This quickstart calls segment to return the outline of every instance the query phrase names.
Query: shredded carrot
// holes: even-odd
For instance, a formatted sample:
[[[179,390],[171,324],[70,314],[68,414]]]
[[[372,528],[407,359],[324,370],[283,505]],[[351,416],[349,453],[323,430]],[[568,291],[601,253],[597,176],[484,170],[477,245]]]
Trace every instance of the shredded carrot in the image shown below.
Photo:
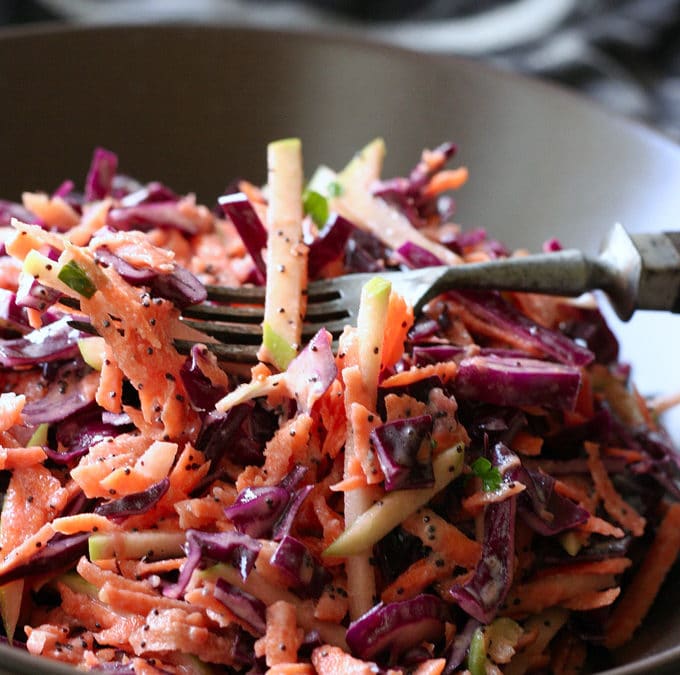
[[[575,611],[587,611],[611,605],[620,594],[620,587],[616,587],[600,591],[589,591],[562,603],[562,606]]]
[[[266,635],[255,643],[255,655],[264,656],[268,667],[296,661],[298,651],[303,639],[302,631],[297,627],[296,611],[294,606],[284,601],[277,601],[267,607],[266,614]]]
[[[344,522],[341,516],[328,505],[325,494],[320,493],[312,496],[312,502],[315,513],[323,529],[323,536],[324,548],[331,544],[342,532],[344,528]]]
[[[454,169],[440,171],[433,176],[423,191],[423,195],[428,198],[434,197],[447,190],[457,190],[465,184],[468,178],[468,170],[465,166]]]
[[[511,590],[506,599],[507,613],[512,616],[528,614],[537,614],[551,607],[558,606],[586,593],[608,589],[615,586],[614,575],[606,574],[553,574],[537,578],[515,585]]]
[[[26,310],[26,314],[29,326],[34,329],[38,329],[42,327],[43,323],[41,311],[33,308],[27,307]]]
[[[154,441],[135,462],[133,466],[120,467],[115,469],[100,481],[100,485],[105,494],[123,496],[144,491],[167,476],[174,462],[177,451],[177,443]]]
[[[342,580],[336,579],[333,584],[326,586],[321,596],[317,602],[314,612],[315,618],[322,621],[327,621],[337,623],[341,623],[348,611],[348,605],[346,587],[346,583]]]
[[[597,516],[589,516],[588,520],[584,523],[577,526],[580,531],[603,535],[604,536],[612,536],[616,538],[621,538],[625,536],[625,532],[620,528]]]
[[[61,597],[61,605],[64,612],[80,622],[86,628],[93,631],[113,626],[121,617],[103,603],[87,594],[74,591],[67,585],[59,581],[57,587]]]
[[[428,508],[422,508],[412,514],[403,521],[402,526],[405,531],[419,537],[425,546],[429,546],[433,551],[438,552],[452,564],[460,565],[469,569],[474,567],[478,563],[481,553],[481,545],[476,541],[471,539],[455,526]]]
[[[612,457],[617,457],[625,459],[627,463],[632,463],[644,460],[646,456],[642,451],[631,449],[608,446],[603,447],[603,454]]]
[[[543,443],[543,439],[540,437],[524,431],[518,431],[512,439],[511,446],[512,450],[520,454],[527,456],[536,456],[540,455]]]
[[[446,361],[438,363],[426,365],[421,367],[414,367],[391,376],[385,379],[381,384],[384,387],[398,387],[405,386],[432,376],[436,376],[441,377],[443,384],[453,380],[457,372],[457,364],[453,361]]]
[[[382,601],[386,603],[409,599],[421,593],[426,587],[439,580],[450,576],[455,565],[450,564],[438,555],[431,555],[425,558],[421,558],[408,567],[405,571],[383,590],[381,597]]]
[[[599,501],[599,497],[592,487],[589,481],[587,483],[576,476],[565,476],[560,479],[556,479],[554,487],[555,492],[578,503],[591,512],[595,511],[595,507]]]
[[[46,458],[46,454],[42,447],[37,446],[25,447],[8,447],[0,446],[0,470],[11,470],[31,467],[42,463]]]
[[[579,389],[575,408],[575,412],[590,420],[595,413],[595,405],[594,394],[592,384],[592,379],[588,371],[584,369],[581,372],[581,383]]]
[[[604,506],[607,512],[624,527],[629,530],[636,536],[641,536],[644,532],[646,521],[631,505],[627,504],[616,490],[600,457],[599,446],[593,443],[586,442],[585,447],[588,457],[588,464],[596,489],[602,498]]]
[[[85,649],[91,649],[93,641],[92,636],[86,634],[75,637],[65,637],[60,625],[44,624],[35,628],[27,625],[26,630],[27,638],[26,647],[27,651],[34,654],[53,659],[57,659],[75,664],[82,662]]]
[[[245,194],[248,199],[253,205],[258,204],[265,205],[266,201],[261,189],[254,184],[244,179],[238,180],[238,189]]]
[[[499,503],[524,491],[527,487],[518,481],[514,481],[510,483],[503,482],[498,490],[494,490],[486,491],[478,490],[471,495],[463,499],[462,504],[463,508],[470,514],[477,514],[485,505],[493,503]]]
[[[333,459],[339,454],[343,447],[347,433],[347,423],[341,382],[335,379],[326,393],[320,400],[318,406],[320,418],[326,430],[326,435],[321,448],[321,453]]]
[[[178,515],[180,528],[184,530],[189,529],[209,529],[213,527],[215,523],[223,518],[225,505],[220,500],[216,500],[212,495],[200,498],[188,499],[175,502],[174,508]]]
[[[35,193],[25,192],[22,196],[22,201],[26,209],[38,216],[47,226],[52,226],[61,232],[69,230],[78,225],[80,218],[78,213],[60,196],[50,197],[43,193]]]
[[[630,559],[626,557],[616,557],[595,561],[591,561],[572,563],[561,565],[557,567],[545,568],[537,571],[534,578],[541,578],[557,574],[562,575],[606,574],[620,574],[630,567],[631,563]]]
[[[134,580],[140,580],[154,574],[161,574],[174,571],[179,570],[187,558],[172,558],[150,561],[114,558],[104,559],[97,560],[97,566],[101,569],[113,572],[119,572],[123,577]]]
[[[68,231],[67,238],[73,244],[79,246],[83,246],[87,245],[93,235],[100,230],[106,225],[106,218],[108,213],[112,206],[112,199],[104,199],[85,208],[83,215],[79,223]]]
[[[376,671],[375,664],[365,662],[355,658],[346,652],[339,648],[331,645],[322,645],[313,651],[311,659],[313,665],[319,675],[338,675],[341,673],[344,675],[373,675]]]
[[[43,465],[20,468],[14,470],[6,490],[2,506],[2,526],[0,530],[0,571],[6,571],[25,561],[50,540],[55,530],[49,522],[65,507],[68,497],[59,480]]]
[[[268,668],[265,675],[315,675],[315,672],[313,668],[310,664],[302,663],[281,663]]]
[[[267,444],[264,451],[265,459],[264,467],[252,471],[250,479],[245,472],[241,473],[236,483],[239,490],[244,488],[249,484],[277,484],[290,471],[296,455],[304,455],[313,425],[313,418],[306,414],[300,414],[283,424],[276,432],[274,436]]]
[[[350,424],[353,432],[354,454],[361,464],[368,485],[380,483],[385,479],[376,455],[371,446],[370,433],[379,423],[376,415],[358,403],[352,403],[350,411]]]
[[[413,675],[440,675],[443,673],[446,666],[446,659],[428,659],[420,664],[413,672]]]
[[[381,351],[381,371],[392,367],[402,356],[404,349],[404,342],[414,320],[413,308],[405,301],[403,297],[393,291],[390,295],[386,323],[391,328],[384,333]]]
[[[404,530],[420,538],[424,545],[431,549],[431,554],[419,559],[411,565],[389,585],[384,590],[381,597],[384,602],[403,600],[413,597],[435,582],[451,576],[457,566],[463,566],[473,570],[481,556],[481,547],[479,543],[470,539],[454,526],[430,509],[423,508],[408,517],[402,524]]]
[[[103,516],[93,513],[82,513],[74,515],[61,517],[56,519],[52,522],[52,526],[56,532],[67,535],[82,532],[105,532],[119,529],[115,523]]]
[[[605,640],[606,646],[612,649],[623,645],[630,639],[647,614],[666,576],[678,557],[680,550],[680,502],[670,505],[657,530],[654,538],[633,578],[616,605],[606,625]]]
[[[640,413],[649,429],[657,431],[658,429],[658,423],[651,413],[650,409],[644,397],[640,393],[636,386],[633,384],[631,388],[632,390],[632,396],[634,401],[638,408]]]
[[[660,415],[677,406],[680,405],[680,391],[676,391],[671,393],[657,396],[652,399],[649,403],[649,407],[653,410],[656,415]]]
[[[114,413],[119,413],[122,409],[122,390],[124,375],[122,371],[117,364],[111,346],[105,342],[105,352],[98,386],[95,399],[98,404],[107,411]]]
[[[354,473],[346,478],[332,485],[330,489],[335,492],[345,492],[365,487],[369,484],[368,483],[365,473],[361,472],[362,473]]]
[[[0,563],[0,573],[4,573],[12,570],[32,557],[36,551],[46,545],[55,533],[54,529],[50,523],[46,523],[32,535],[24,538],[12,549],[7,548],[7,552]]]
[[[23,394],[18,395],[9,392],[0,394],[0,431],[5,431],[21,421],[21,414],[27,399]]]

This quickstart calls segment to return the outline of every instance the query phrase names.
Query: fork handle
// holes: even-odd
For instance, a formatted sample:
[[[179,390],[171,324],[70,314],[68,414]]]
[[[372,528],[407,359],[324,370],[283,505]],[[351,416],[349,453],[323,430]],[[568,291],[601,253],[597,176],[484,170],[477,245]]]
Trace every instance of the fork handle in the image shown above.
[[[636,307],[642,309],[668,310],[674,313],[680,313],[680,232],[663,232],[663,233],[631,235],[631,239],[641,259],[640,277],[637,292]]]
[[[580,251],[571,249],[552,253],[530,255],[478,263],[472,263],[444,268],[425,296],[421,299],[416,311],[430,299],[447,290],[465,288],[479,290],[509,290],[575,297],[594,288],[614,288],[613,267],[597,258],[591,258]]]
[[[598,257],[591,257],[578,250],[569,250],[442,268],[442,272],[427,294],[421,298],[417,311],[428,300],[445,291],[454,288],[472,288],[480,290],[512,290],[574,297],[588,291],[599,289],[606,293],[615,311],[621,319],[628,320],[635,309],[654,309],[680,313],[680,232],[629,235],[622,226],[617,225],[609,232]]]

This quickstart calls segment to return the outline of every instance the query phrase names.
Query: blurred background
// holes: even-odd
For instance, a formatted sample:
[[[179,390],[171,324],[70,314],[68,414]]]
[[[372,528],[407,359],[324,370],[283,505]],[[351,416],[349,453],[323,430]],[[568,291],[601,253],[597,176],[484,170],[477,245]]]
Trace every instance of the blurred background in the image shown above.
[[[502,67],[558,82],[585,94],[611,110],[641,121],[680,141],[680,0],[350,0],[0,0],[0,26],[45,22],[99,23],[182,22],[208,21],[253,26],[276,26],[301,30],[312,28],[365,36],[415,50],[448,54],[459,54],[496,63]]]

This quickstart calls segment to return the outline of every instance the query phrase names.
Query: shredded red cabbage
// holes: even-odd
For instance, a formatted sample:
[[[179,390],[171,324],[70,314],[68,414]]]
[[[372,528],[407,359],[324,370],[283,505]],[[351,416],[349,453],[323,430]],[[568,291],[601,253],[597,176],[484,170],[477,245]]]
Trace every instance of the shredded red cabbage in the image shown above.
[[[240,619],[246,623],[256,634],[262,636],[266,630],[265,616],[266,610],[266,606],[262,601],[243,590],[238,588],[221,578],[216,581],[214,597],[219,601]]]
[[[470,399],[503,406],[538,406],[566,410],[574,410],[581,381],[581,370],[576,367],[525,358],[510,358],[490,356],[475,356],[464,359],[460,362],[453,386],[455,394],[460,398]]]
[[[207,291],[201,282],[191,273],[177,264],[171,273],[161,273],[149,267],[141,268],[134,267],[102,245],[96,250],[95,259],[99,264],[113,267],[126,281],[135,286],[149,286],[151,296],[168,299],[181,309],[191,305],[205,301],[207,297]]]
[[[227,392],[226,388],[214,385],[210,379],[203,373],[209,361],[209,353],[206,347],[202,345],[194,345],[190,351],[189,356],[179,372],[192,405],[197,409],[206,411],[213,410],[217,401],[224,397]]]
[[[46,362],[69,359],[78,355],[78,340],[84,335],[78,330],[70,327],[69,322],[72,317],[65,315],[60,319],[38,329],[32,331],[21,338],[0,340],[0,365],[7,368],[19,366],[39,365]]]
[[[260,284],[264,284],[266,277],[266,264],[262,254],[267,244],[267,231],[246,195],[240,192],[235,194],[225,195],[219,198],[218,202],[224,212],[232,221],[254,263],[256,280]]]
[[[38,310],[42,312],[55,303],[62,296],[59,291],[42,284],[31,275],[21,274],[20,277],[16,295],[16,305],[19,307],[28,307]]]
[[[167,597],[177,598],[182,596],[194,571],[204,559],[230,564],[239,570],[240,575],[243,580],[247,578],[254,565],[261,546],[257,540],[247,535],[232,531],[212,533],[189,529],[186,533],[187,558],[183,566],[176,584],[166,587],[162,593]]]
[[[46,393],[42,398],[34,400],[26,404],[23,410],[24,419],[27,424],[34,425],[61,421],[74,414],[89,407],[94,401],[95,391],[90,387],[84,386],[83,375],[90,369],[77,362],[73,362],[62,367],[57,373],[53,382],[49,385]]]
[[[304,348],[291,362],[285,372],[285,379],[297,402],[299,410],[304,413],[309,413],[317,400],[325,393],[337,376],[337,368],[332,350],[332,335],[325,329],[321,329],[317,333]]]
[[[417,417],[396,420],[379,426],[372,430],[371,437],[381,468],[385,476],[385,491],[429,487],[435,482],[431,463],[432,449],[428,439],[432,431],[433,420],[431,415],[422,415]],[[428,443],[428,450],[424,458],[422,448],[424,443]]]
[[[349,624],[346,635],[347,643],[352,653],[362,659],[369,660],[385,656],[390,663],[394,663],[401,654],[424,641],[433,639],[440,635],[444,622],[449,616],[449,607],[437,595],[421,594],[407,600],[385,604],[379,603],[358,619]]]
[[[166,477],[154,484],[144,491],[130,494],[119,499],[101,503],[94,510],[94,512],[113,520],[123,519],[127,517],[144,513],[153,508],[168,490],[170,483],[169,479]]]
[[[356,226],[342,216],[332,212],[327,223],[318,235],[309,245],[308,260],[308,275],[311,280],[317,279],[326,265],[343,257],[347,245],[351,236],[356,230]]]
[[[144,203],[135,206],[111,208],[107,215],[107,225],[116,230],[134,230],[146,231],[155,228],[175,229],[185,234],[190,235],[196,234],[196,224],[180,211],[176,201],[171,201]]]
[[[116,154],[103,148],[96,148],[93,157],[86,179],[85,186],[85,200],[88,202],[100,200],[107,196],[111,193],[114,177],[117,171],[118,165],[118,158]]]
[[[298,509],[310,491],[312,486],[297,487],[307,471],[306,467],[298,465],[276,486],[249,487],[240,492],[233,504],[225,509],[225,514],[234,525],[238,531],[256,538],[268,537],[278,541],[287,535]]]
[[[42,221],[35,215],[20,204],[13,202],[0,199],[0,227],[6,227],[11,225],[12,217],[24,223],[30,224],[43,225]]]
[[[53,572],[58,569],[70,567],[81,557],[87,554],[89,533],[80,533],[72,535],[64,535],[57,533],[43,546],[24,562],[17,565],[0,574],[0,586],[15,580]]]
[[[331,576],[328,570],[317,562],[307,547],[301,541],[287,534],[281,540],[270,560],[270,564],[278,570],[287,581],[290,588],[303,598],[318,597],[321,593],[326,583],[330,582]]]
[[[592,362],[595,357],[591,351],[579,345],[561,333],[539,325],[510,305],[497,292],[475,291],[451,291],[447,295],[454,301],[464,307],[482,321],[499,329],[508,334],[516,335],[525,343],[532,346],[538,354],[543,354],[567,365],[584,366]]]

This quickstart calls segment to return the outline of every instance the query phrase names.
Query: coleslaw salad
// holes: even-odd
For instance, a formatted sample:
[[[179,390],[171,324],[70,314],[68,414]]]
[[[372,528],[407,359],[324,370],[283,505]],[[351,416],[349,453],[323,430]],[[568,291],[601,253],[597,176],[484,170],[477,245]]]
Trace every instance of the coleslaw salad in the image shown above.
[[[18,648],[82,668],[125,673],[415,673],[419,675],[581,671],[593,651],[622,646],[640,625],[680,550],[680,469],[673,445],[618,358],[618,345],[592,298],[575,300],[518,293],[451,291],[430,302],[419,317],[379,273],[387,269],[470,262],[515,255],[481,229],[465,230],[454,222],[451,193],[466,184],[467,168],[446,168],[456,149],[449,143],[425,152],[408,176],[382,179],[383,141],[372,141],[339,173],[321,166],[305,184],[301,141],[286,139],[268,145],[268,184],[262,189],[244,180],[212,210],[158,182],[142,184],[120,172],[116,154],[97,148],[81,194],[69,180],[51,194],[25,193],[21,204],[0,201],[2,322],[0,345],[0,465],[4,494],[0,523],[0,610],[6,639]],[[206,337],[182,323],[182,308],[206,300],[205,284],[266,286],[263,340],[255,367],[217,362]],[[363,290],[357,325],[348,325],[338,340],[323,328],[308,342],[302,337],[307,284],[314,279],[367,270],[376,274]],[[198,341],[187,355],[175,349],[177,338]]]

